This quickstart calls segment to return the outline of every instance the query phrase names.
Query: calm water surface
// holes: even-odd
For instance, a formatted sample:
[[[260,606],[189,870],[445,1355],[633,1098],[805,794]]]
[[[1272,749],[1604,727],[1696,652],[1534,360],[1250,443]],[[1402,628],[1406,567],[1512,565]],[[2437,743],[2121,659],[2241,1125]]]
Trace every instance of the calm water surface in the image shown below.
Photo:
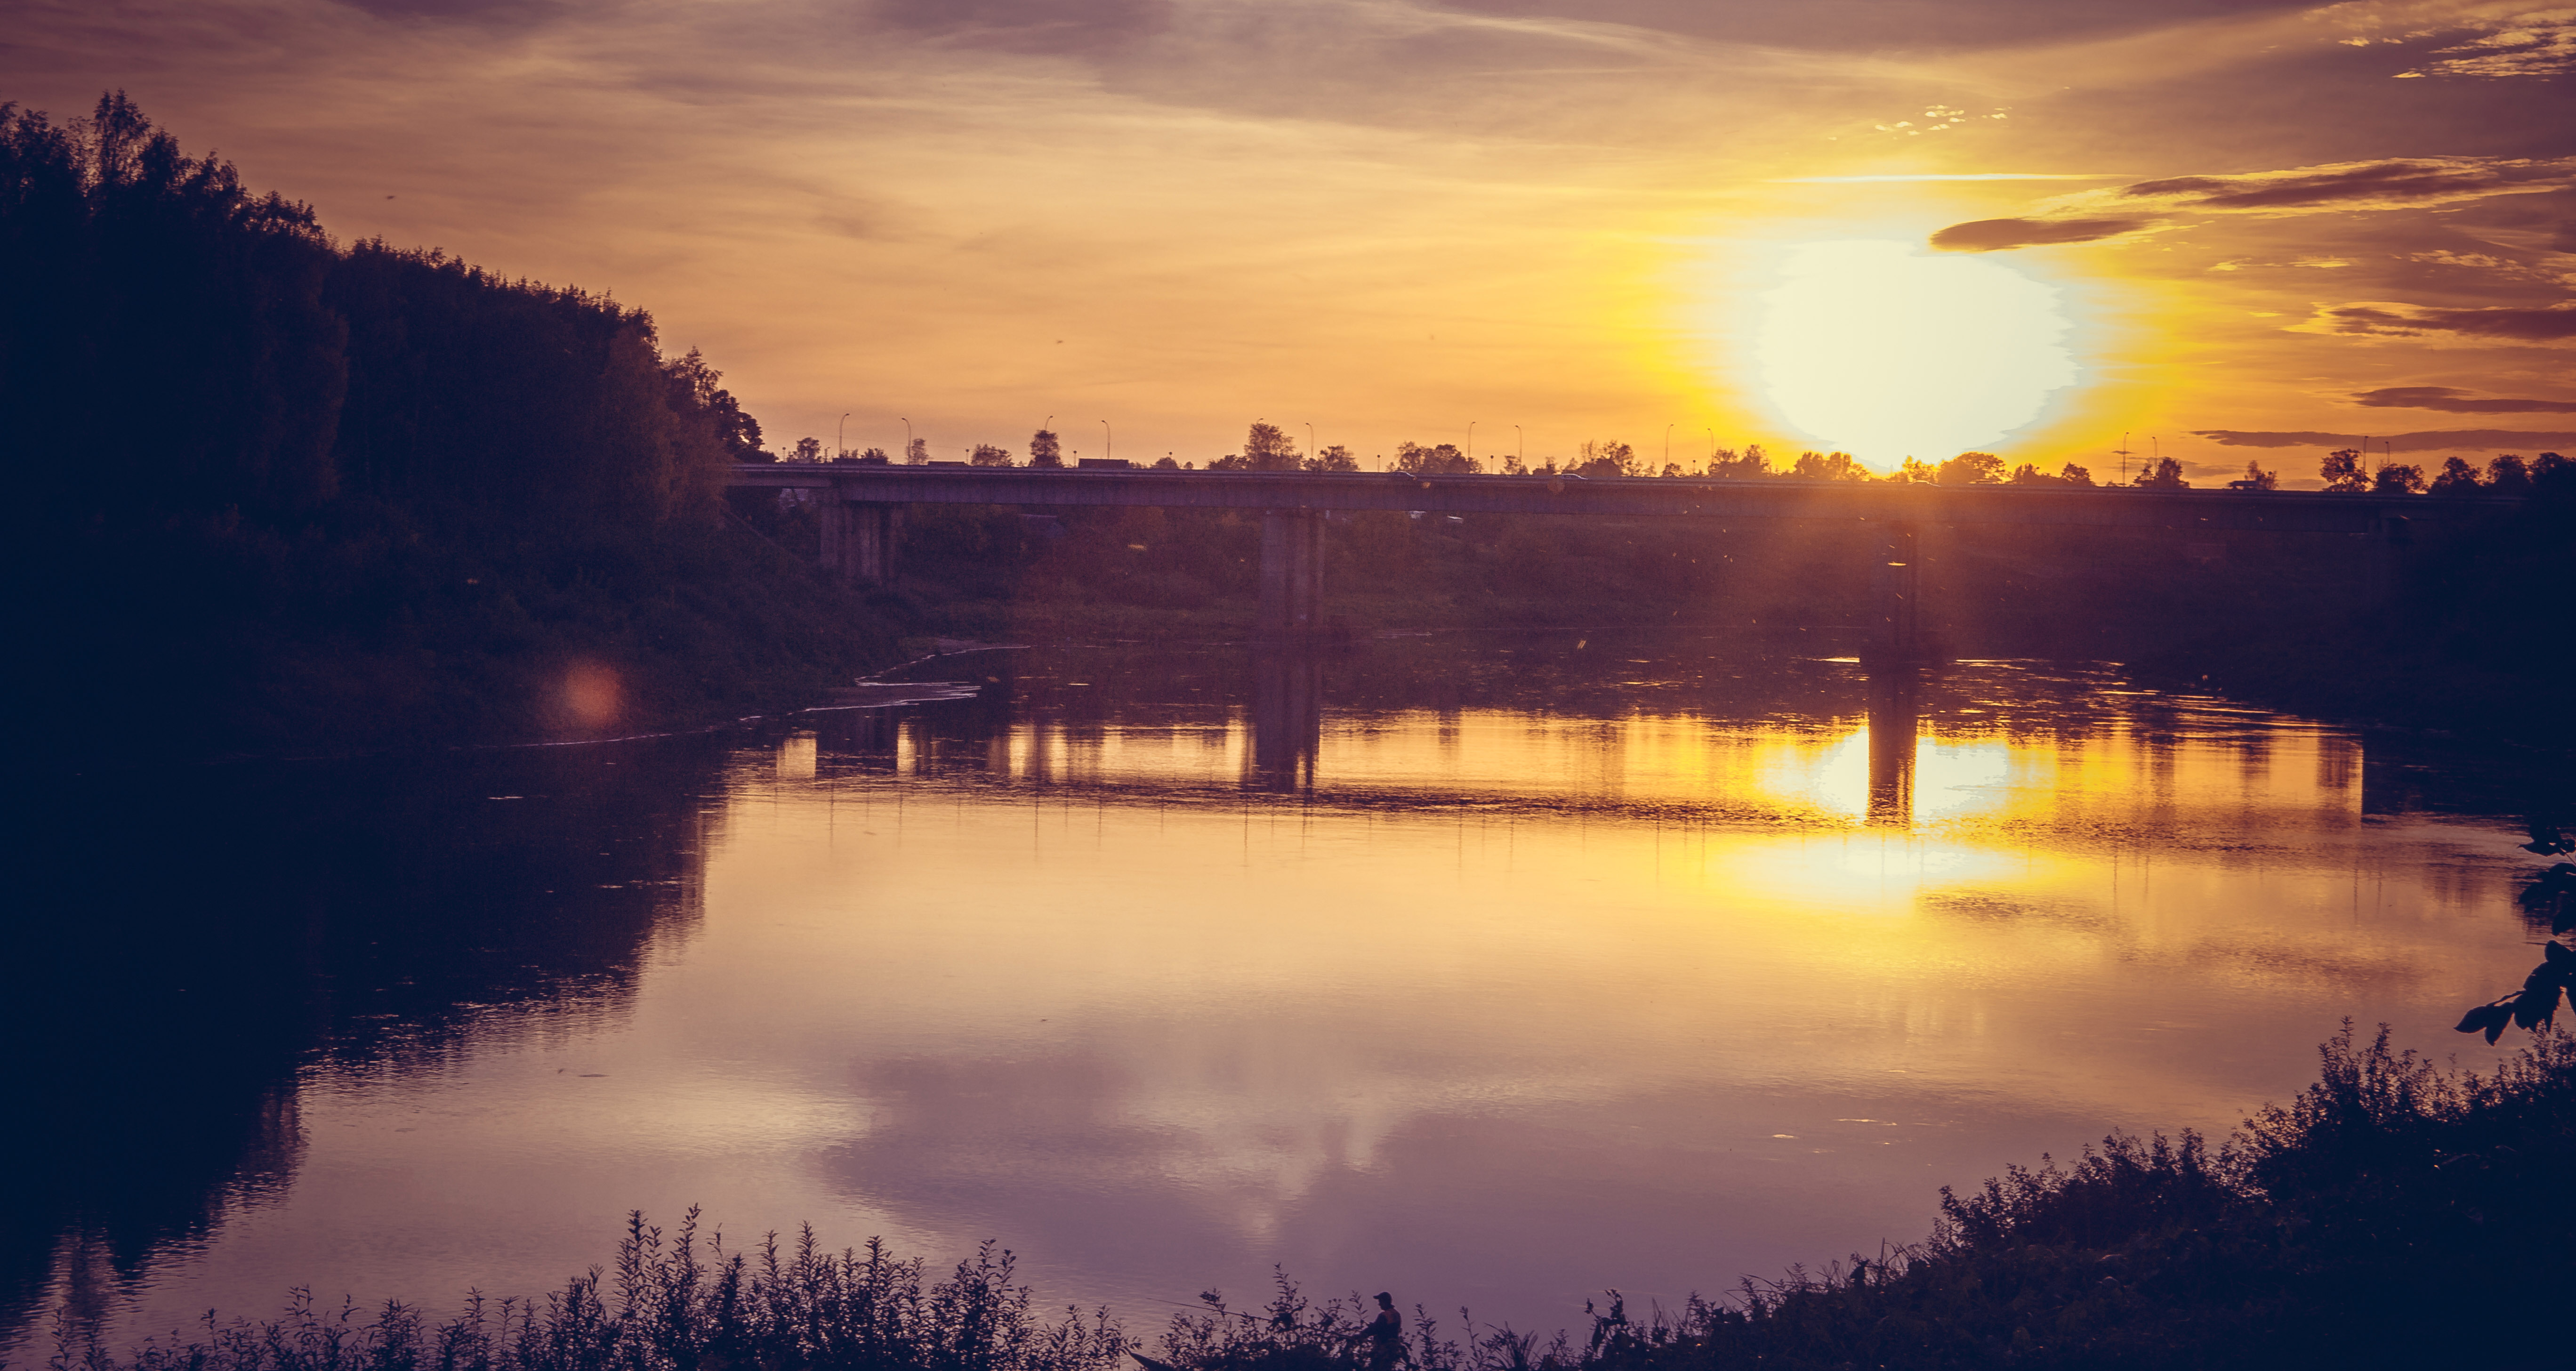
[[[969,654],[913,671],[975,687],[972,699],[804,715],[766,732],[412,762],[76,779],[28,845],[38,928],[14,996],[13,1112],[51,1121],[10,1211],[1,1305],[23,1356],[56,1308],[122,1339],[224,1312],[270,1313],[290,1287],[448,1308],[467,1290],[532,1293],[606,1258],[628,1209],[670,1221],[694,1203],[733,1241],[809,1220],[836,1246],[877,1234],[943,1262],[999,1237],[1041,1295],[1151,1322],[1210,1286],[1257,1297],[1275,1264],[1322,1290],[1377,1290],[1526,1327],[1565,1326],[1604,1287],[1660,1300],[1924,1235],[1939,1192],[2119,1129],[2226,1128],[2310,1078],[2316,1046],[2346,1015],[2471,1063],[2497,1053],[2446,1030],[2464,1007],[2516,984],[2536,955],[2516,913],[2513,789],[2377,755],[2350,733],[2067,667],[1977,662],[1871,682],[1849,661],[1574,635],[1386,642],[1317,661],[1111,649]]]

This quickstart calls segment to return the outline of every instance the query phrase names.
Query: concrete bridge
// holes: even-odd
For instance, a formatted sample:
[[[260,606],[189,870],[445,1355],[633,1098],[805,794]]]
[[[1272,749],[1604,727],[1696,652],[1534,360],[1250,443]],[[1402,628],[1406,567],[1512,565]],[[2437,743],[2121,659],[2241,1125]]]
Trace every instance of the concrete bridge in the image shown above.
[[[1871,573],[1876,611],[1872,652],[1885,661],[1908,661],[1916,654],[1921,563],[1915,531],[1922,525],[2049,525],[2158,530],[2180,543],[2223,530],[2360,535],[2391,547],[2511,502],[2365,494],[2027,486],[1954,486],[1687,478],[1588,479],[1575,476],[1187,471],[1119,467],[1045,468],[833,462],[740,464],[727,477],[730,487],[814,490],[822,511],[821,563],[848,582],[891,580],[897,568],[902,506],[923,503],[1057,507],[1104,506],[1262,510],[1259,630],[1264,639],[1293,640],[1319,628],[1323,520],[1328,513],[1366,511],[1663,516],[1714,520],[1792,519],[1867,523],[1885,530]]]

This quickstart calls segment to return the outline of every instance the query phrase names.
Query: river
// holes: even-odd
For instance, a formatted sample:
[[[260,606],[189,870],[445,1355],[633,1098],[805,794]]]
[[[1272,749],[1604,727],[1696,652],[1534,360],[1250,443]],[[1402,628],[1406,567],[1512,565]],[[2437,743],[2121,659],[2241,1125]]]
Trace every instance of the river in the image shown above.
[[[1925,1236],[1940,1193],[2120,1130],[2227,1129],[2312,1078],[2316,1046],[2346,1018],[2471,1064],[2500,1052],[2448,1030],[2463,1008],[2516,985],[2537,954],[2515,906],[2525,792],[2509,759],[2409,752],[2291,716],[2128,684],[2115,668],[1979,661],[1872,680],[1850,659],[1711,640],[1570,633],[1389,639],[1315,657],[1127,647],[971,652],[911,668],[961,699],[815,712],[705,736],[426,758],[196,767],[64,777],[20,829],[25,928],[10,985],[12,1114],[44,1122],[6,1218],[0,1303],[11,1361],[42,1356],[57,1320],[120,1343],[223,1313],[271,1314],[290,1289],[453,1310],[468,1290],[528,1295],[608,1258],[629,1209],[670,1225],[692,1204],[734,1244],[809,1221],[833,1247],[875,1236],[944,1264],[999,1238],[1045,1304],[1100,1305],[1147,1326],[1211,1288],[1257,1303],[1278,1267],[1318,1292],[1373,1291],[1526,1329],[1579,1326],[1584,1299],[1618,1287],[1635,1307]]]

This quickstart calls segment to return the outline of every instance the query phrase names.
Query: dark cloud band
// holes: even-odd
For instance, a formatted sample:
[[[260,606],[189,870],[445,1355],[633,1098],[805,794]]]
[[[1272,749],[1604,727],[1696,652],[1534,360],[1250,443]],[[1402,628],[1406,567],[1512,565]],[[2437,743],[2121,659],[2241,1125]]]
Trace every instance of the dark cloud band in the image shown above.
[[[1965,222],[1942,229],[1931,237],[1931,246],[1940,250],[1983,252],[2042,245],[2095,241],[2146,228],[2152,220],[2107,218],[2056,220],[2006,218]]]
[[[2576,444],[2576,432],[2542,432],[2495,430],[2451,430],[2368,436],[2374,450],[2384,444],[2389,450],[2406,452],[2469,449],[2532,451]],[[2337,448],[2357,445],[2361,434],[2314,431],[2254,431],[2221,429],[2193,431],[2221,446],[2260,448],[2324,447]]]
[[[2417,386],[2383,388],[2354,394],[2352,398],[2364,407],[2417,409],[2456,413],[2576,413],[2576,402],[2481,396],[2452,387]]]
[[[2373,305],[2353,305],[2325,310],[2322,317],[2332,322],[2333,332],[2356,335],[2412,337],[2430,333],[2447,333],[2512,342],[2551,342],[2576,338],[2576,307],[2450,309],[2421,307],[2402,312]]]

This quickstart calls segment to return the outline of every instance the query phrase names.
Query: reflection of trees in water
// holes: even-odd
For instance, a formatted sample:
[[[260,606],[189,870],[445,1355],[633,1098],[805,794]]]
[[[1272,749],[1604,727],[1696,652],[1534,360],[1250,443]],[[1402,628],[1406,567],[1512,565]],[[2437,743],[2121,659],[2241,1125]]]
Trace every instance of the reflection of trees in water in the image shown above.
[[[638,747],[560,749],[431,759],[84,777],[56,782],[45,811],[21,827],[22,914],[0,985],[12,1051],[0,1060],[0,1097],[21,1120],[19,1169],[0,1198],[0,1339],[25,1326],[54,1293],[71,1315],[95,1326],[160,1254],[206,1241],[228,1211],[283,1192],[302,1154],[297,1093],[309,1072],[424,1072],[493,1025],[561,1015],[591,1020],[623,1009],[649,943],[685,930],[698,906],[699,805],[719,755],[703,740]]]

